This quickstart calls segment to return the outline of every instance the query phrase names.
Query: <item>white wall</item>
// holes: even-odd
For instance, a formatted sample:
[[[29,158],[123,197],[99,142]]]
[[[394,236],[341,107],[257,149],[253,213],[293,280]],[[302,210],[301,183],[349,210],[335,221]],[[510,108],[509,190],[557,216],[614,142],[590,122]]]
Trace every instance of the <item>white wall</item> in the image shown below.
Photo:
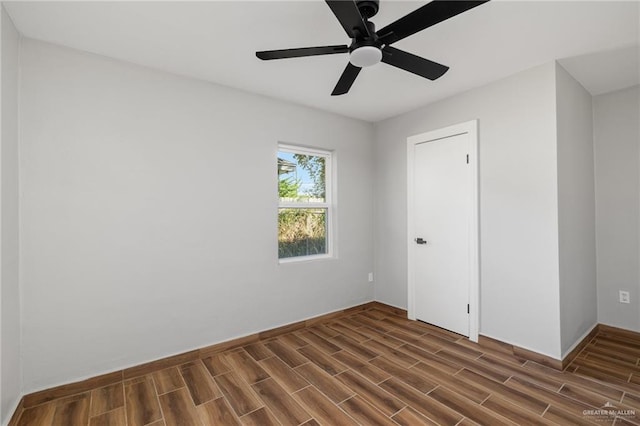
[[[561,355],[560,345],[557,175],[556,156],[555,65],[550,63],[377,124],[375,150],[376,174],[375,231],[376,299],[402,308],[407,304],[406,244],[406,137],[473,119],[479,119],[481,267],[481,334],[492,337],[557,358]]]
[[[558,63],[556,67],[558,200],[559,248],[561,349],[563,358],[597,323],[596,259],[595,234],[594,157],[591,95],[563,68]]]
[[[630,88],[594,97],[593,102],[594,141],[595,151],[597,251],[598,320],[601,323],[636,331],[640,331],[640,309],[639,242],[640,222],[640,86]],[[618,302],[618,290],[630,291],[631,304],[622,304]]]
[[[372,300],[373,287],[366,279],[372,268],[372,128],[370,124],[112,60],[26,39],[22,44],[21,129],[21,184],[22,188],[21,265],[23,291],[23,352],[25,393],[189,350]],[[279,140],[336,150],[338,181],[338,259],[278,265],[277,259],[277,220],[276,151]]]
[[[18,243],[19,216],[18,205],[18,83],[19,61],[19,36],[4,7],[0,6],[1,22],[1,81],[0,91],[2,100],[1,105],[0,125],[1,129],[0,158],[0,271],[0,339],[1,343],[0,358],[0,423],[7,422],[16,407],[21,394],[20,325],[20,298],[18,274],[19,270],[18,257],[19,252]]]

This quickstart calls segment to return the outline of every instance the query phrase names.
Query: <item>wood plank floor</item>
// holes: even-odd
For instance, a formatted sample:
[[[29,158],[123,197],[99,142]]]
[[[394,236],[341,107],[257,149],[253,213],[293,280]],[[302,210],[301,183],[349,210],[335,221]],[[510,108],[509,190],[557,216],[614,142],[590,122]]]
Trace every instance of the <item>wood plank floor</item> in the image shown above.
[[[409,321],[384,310],[372,308],[351,315],[173,367],[73,396],[51,401],[25,410],[18,424],[22,426],[59,425],[63,426],[150,425],[156,426],[195,425],[461,425],[640,424],[640,377],[640,336],[632,333],[623,335],[601,330],[565,371],[559,371],[516,357],[506,346],[494,345],[479,346],[460,336],[426,324]]]

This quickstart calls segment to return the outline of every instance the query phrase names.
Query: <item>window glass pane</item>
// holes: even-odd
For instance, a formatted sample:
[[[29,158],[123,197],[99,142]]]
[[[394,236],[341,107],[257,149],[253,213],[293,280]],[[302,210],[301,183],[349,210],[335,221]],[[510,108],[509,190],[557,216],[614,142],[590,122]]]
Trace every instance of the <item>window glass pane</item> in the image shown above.
[[[325,202],[326,197],[325,180],[326,158],[322,156],[318,156],[278,151],[278,160],[279,194],[280,202]]]
[[[291,257],[327,254],[327,209],[316,209],[304,208],[302,209],[279,209],[279,221],[278,240],[279,258],[287,258]]]

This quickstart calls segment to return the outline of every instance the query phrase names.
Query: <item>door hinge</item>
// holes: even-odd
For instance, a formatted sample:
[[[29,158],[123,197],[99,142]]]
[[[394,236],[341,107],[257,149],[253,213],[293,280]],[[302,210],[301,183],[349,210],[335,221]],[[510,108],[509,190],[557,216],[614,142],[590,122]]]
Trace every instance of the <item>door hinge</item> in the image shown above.
[[[469,154],[467,154],[466,157],[466,163],[469,164]]]
[[[471,305],[467,304],[467,312],[469,315],[470,311],[470,306]]]

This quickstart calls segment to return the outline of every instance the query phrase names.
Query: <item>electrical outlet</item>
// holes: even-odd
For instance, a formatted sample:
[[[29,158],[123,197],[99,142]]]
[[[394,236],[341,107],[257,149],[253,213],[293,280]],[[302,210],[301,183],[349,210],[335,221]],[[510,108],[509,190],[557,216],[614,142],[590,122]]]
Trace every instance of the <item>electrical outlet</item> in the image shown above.
[[[630,295],[628,291],[624,291],[620,290],[619,293],[619,302],[629,304],[630,302]]]
[[[374,280],[373,272],[369,272],[371,273],[368,273],[368,282],[373,282]]]

